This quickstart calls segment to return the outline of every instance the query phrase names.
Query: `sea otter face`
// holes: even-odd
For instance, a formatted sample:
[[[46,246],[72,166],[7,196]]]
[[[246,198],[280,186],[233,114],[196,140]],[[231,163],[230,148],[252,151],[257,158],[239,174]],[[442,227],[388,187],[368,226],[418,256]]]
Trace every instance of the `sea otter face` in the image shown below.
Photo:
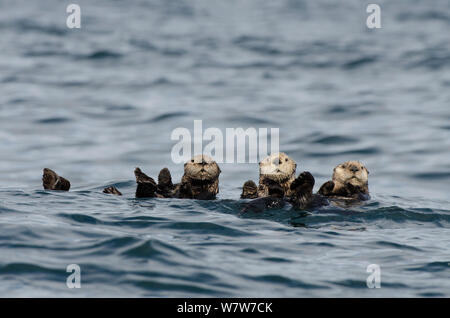
[[[364,165],[357,161],[348,161],[337,166],[334,170],[333,177],[333,181],[343,184],[350,184],[354,186],[364,187],[368,185],[368,176],[369,172]]]
[[[284,153],[276,153],[272,154],[264,159],[259,163],[259,171],[260,177],[271,180],[277,182],[283,182],[295,177],[296,163],[288,156]]]
[[[215,161],[210,157],[206,155],[196,155],[189,161],[184,165],[184,173],[186,177],[192,180],[201,181],[212,181],[218,178],[221,171],[219,167]]]

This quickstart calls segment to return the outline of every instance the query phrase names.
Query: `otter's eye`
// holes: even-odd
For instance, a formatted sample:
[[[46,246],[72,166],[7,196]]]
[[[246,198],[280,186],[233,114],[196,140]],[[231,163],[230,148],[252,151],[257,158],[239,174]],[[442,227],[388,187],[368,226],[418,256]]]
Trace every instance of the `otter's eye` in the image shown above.
[[[192,159],[191,162],[194,163],[194,159]]]
[[[286,158],[285,160],[287,163],[288,159],[288,158]]]
[[[282,162],[283,161],[279,160],[279,164],[282,164]]]

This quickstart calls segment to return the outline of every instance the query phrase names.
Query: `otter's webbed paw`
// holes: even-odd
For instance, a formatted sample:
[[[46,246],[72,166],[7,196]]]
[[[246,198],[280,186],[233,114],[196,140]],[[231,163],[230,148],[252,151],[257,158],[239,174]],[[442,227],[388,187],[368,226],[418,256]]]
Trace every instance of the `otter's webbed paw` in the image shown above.
[[[43,172],[43,178],[42,176],[43,185],[44,189],[49,190],[54,190],[69,191],[70,187],[70,182],[66,179],[57,175],[53,170],[44,167]]]
[[[312,191],[315,183],[315,180],[311,173],[307,172],[302,172],[292,183],[290,187],[292,193],[291,198],[292,203],[294,206],[294,208],[303,209],[310,205],[312,201],[313,197]]]
[[[112,186],[108,187],[103,190],[103,193],[107,194],[111,194],[121,196],[122,194],[116,187]]]
[[[179,192],[177,196],[178,198],[193,199],[194,197],[193,191],[190,183],[188,182],[182,182],[179,187]]]
[[[134,172],[136,179],[137,186],[136,193],[136,197],[138,198],[155,197],[155,193],[157,189],[157,185],[153,178],[152,178],[148,176],[139,169],[141,168],[136,168]]]
[[[160,172],[158,176],[158,181],[157,190],[158,194],[159,194],[164,197],[171,197],[172,195],[172,191],[174,190],[174,186],[172,182],[171,174],[168,168],[163,168]]]
[[[319,190],[318,193],[324,196],[329,196],[333,194],[334,184],[334,182],[330,180],[323,184]]]
[[[358,200],[368,200],[370,197],[364,190],[362,187],[353,185],[349,183],[348,182],[345,186],[345,196],[347,197],[354,198]]]
[[[268,189],[268,193],[269,197],[276,198],[282,198],[285,196],[284,189],[279,183],[272,181],[270,181],[265,183],[266,184]]]
[[[251,180],[249,180],[245,182],[242,189],[241,199],[254,199],[258,197],[257,189],[258,191],[257,185]]]

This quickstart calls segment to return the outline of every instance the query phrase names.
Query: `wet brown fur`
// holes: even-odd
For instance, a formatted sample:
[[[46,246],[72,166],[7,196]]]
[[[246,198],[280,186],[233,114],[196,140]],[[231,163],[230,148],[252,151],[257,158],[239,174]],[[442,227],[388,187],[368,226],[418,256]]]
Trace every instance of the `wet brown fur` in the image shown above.
[[[363,164],[357,161],[347,161],[335,167],[333,171],[332,180],[327,182],[322,185],[318,193],[328,197],[344,198],[357,199],[369,199],[368,178],[369,171]]]
[[[150,177],[146,175],[137,167],[135,171],[137,185],[136,197],[182,198],[210,200],[215,198],[219,191],[219,176],[221,172],[220,168],[214,160],[208,156],[204,155],[199,155],[194,157],[184,165],[184,174],[180,183],[173,185],[171,175],[169,169],[165,168],[160,171],[158,178],[158,184]]]
[[[42,176],[43,185],[44,189],[49,190],[54,190],[69,191],[70,187],[70,182],[66,179],[60,176],[58,176],[58,174],[52,170],[44,167],[43,172],[43,178]]]

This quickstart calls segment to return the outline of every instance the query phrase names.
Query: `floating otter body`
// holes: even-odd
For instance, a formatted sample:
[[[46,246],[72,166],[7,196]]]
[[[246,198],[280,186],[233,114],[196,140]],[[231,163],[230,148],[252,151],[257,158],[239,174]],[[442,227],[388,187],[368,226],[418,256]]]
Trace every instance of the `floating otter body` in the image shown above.
[[[358,161],[347,161],[335,167],[333,171],[332,180],[328,181],[322,185],[318,193],[324,196],[334,199],[368,200],[370,198],[368,186],[368,176],[369,172],[365,166]]]
[[[146,175],[137,167],[135,171],[136,180],[137,184],[136,197],[184,198],[206,200],[214,199],[219,191],[219,177],[221,170],[215,161],[207,155],[196,155],[184,165],[184,174],[180,183],[173,185],[170,171],[166,168],[161,170],[158,177],[158,184],[150,177]]]
[[[244,183],[241,199],[256,199],[245,205],[244,210],[254,210],[251,205],[263,205],[267,208],[274,207],[280,207],[280,199],[287,201],[292,204],[294,208],[303,209],[309,206],[313,201],[313,195],[312,190],[315,182],[313,176],[308,172],[303,172],[295,179],[295,175],[297,163],[284,153],[276,153],[270,155],[260,162],[259,167],[259,184],[257,188],[254,182],[250,180]],[[260,208],[255,209],[260,211]]]
[[[70,182],[66,179],[60,176],[58,176],[58,174],[52,170],[44,167],[43,172],[43,178],[42,176],[43,185],[44,189],[49,190],[54,190],[69,191],[70,187]]]

